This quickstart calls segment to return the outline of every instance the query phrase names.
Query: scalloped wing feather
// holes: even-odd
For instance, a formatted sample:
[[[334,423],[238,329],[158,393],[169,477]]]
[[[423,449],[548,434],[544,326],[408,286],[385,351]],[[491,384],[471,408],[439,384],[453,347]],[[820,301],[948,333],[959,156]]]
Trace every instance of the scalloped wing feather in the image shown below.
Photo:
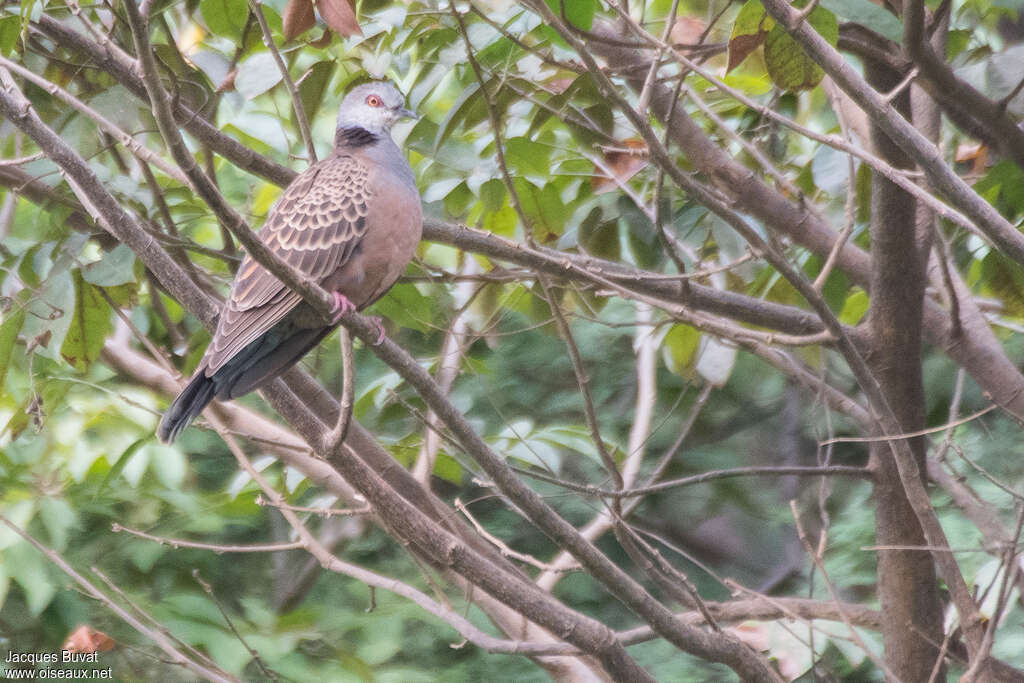
[[[351,156],[331,156],[306,170],[284,191],[259,234],[265,244],[286,262],[308,275],[310,279],[319,282],[345,264],[366,232],[368,207],[371,193],[368,183],[369,170],[363,162]],[[242,349],[281,320],[301,302],[301,297],[287,289],[281,281],[246,254],[237,274],[214,336],[204,357],[207,377],[211,375]]]

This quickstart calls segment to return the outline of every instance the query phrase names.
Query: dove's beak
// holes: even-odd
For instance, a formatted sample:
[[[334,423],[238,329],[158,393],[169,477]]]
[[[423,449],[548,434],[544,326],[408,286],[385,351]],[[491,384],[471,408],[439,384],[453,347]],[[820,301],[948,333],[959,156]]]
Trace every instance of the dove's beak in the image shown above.
[[[416,119],[420,118],[417,113],[405,107],[401,107],[394,111],[399,119],[403,118],[407,118]]]

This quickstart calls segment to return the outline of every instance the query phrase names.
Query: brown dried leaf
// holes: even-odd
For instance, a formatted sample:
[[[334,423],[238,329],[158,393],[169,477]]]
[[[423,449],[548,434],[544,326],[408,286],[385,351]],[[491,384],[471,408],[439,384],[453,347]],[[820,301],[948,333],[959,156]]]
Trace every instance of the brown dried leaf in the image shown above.
[[[315,17],[313,0],[289,0],[285,8],[282,18],[282,32],[286,40],[291,41],[315,25]]]
[[[763,6],[754,0],[748,0],[741,8],[734,22],[728,43],[728,57],[726,71],[730,71],[737,66],[766,40],[768,34],[775,25],[774,20],[768,16]]]
[[[116,645],[115,641],[106,634],[94,629],[87,625],[80,625],[67,637],[61,649],[76,653],[89,653],[112,650]]]
[[[630,138],[622,142],[622,149],[605,150],[603,155],[604,165],[615,177],[610,176],[600,168],[596,167],[591,180],[595,193],[602,193],[617,189],[619,185],[626,182],[648,164],[648,152],[645,143],[637,138]]]
[[[761,33],[740,35],[731,38],[728,45],[728,62],[726,68],[727,73],[737,66],[748,56],[758,48],[765,40],[767,32],[759,32]]]
[[[356,18],[354,4],[346,0],[317,0],[317,8],[322,18],[333,31],[343,37],[358,35],[362,37],[363,33]]]
[[[981,143],[967,144],[969,143],[962,143],[956,148],[955,159],[956,162],[962,164],[970,163],[971,167],[970,174],[983,174],[988,162],[989,148]]]
[[[25,352],[30,353],[36,348],[39,347],[47,348],[52,335],[52,330],[48,329],[39,334],[30,341]]]

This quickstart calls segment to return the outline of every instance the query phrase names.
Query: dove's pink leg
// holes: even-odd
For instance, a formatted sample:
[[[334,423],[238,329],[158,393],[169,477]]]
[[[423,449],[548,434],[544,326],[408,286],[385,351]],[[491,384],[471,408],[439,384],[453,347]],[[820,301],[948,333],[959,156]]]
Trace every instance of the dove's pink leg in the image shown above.
[[[332,322],[337,325],[343,316],[356,310],[355,305],[344,295],[339,292],[333,292],[334,304],[332,308]]]
[[[333,292],[334,304],[332,308],[332,320],[334,324],[339,324],[342,317],[348,313],[356,311],[356,306],[344,295],[339,292]],[[378,335],[374,345],[379,346],[386,337],[386,335],[381,318],[376,316],[368,316],[368,320],[372,323],[377,330]]]

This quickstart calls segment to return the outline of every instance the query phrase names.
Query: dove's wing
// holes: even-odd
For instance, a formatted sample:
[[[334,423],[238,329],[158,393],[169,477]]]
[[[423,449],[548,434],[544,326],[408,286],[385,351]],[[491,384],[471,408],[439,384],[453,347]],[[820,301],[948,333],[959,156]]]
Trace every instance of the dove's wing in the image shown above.
[[[369,191],[367,166],[353,156],[335,155],[315,164],[300,175],[284,191],[259,234],[262,241],[283,260],[307,275],[313,281],[318,283],[345,264],[366,232]],[[247,255],[239,268],[213,338],[204,356],[205,374],[211,376],[236,354],[280,321],[301,302],[301,297],[288,288],[270,272]]]

